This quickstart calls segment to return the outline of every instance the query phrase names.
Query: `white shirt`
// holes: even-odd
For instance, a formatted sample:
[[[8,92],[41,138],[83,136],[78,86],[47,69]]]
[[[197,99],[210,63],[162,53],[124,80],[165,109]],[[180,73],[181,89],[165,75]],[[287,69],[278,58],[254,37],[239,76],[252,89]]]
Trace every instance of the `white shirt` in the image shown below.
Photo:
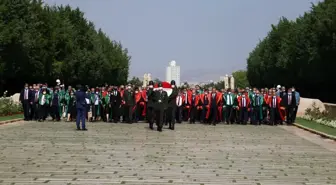
[[[42,95],[41,105],[44,105],[46,100],[45,99],[45,95]]]
[[[28,89],[25,89],[24,100],[27,100],[28,98]]]
[[[94,104],[97,105],[99,105],[99,99],[98,95],[95,95],[95,100]]]
[[[177,96],[176,100],[176,104],[179,108],[182,104],[182,98],[179,94],[179,96]]]
[[[276,96],[273,96],[272,100],[272,104],[273,108],[276,108],[277,104]]]
[[[246,97],[242,97],[242,107],[246,107]]]
[[[227,101],[227,105],[232,105],[233,103],[233,99],[231,94],[228,94],[226,100]]]

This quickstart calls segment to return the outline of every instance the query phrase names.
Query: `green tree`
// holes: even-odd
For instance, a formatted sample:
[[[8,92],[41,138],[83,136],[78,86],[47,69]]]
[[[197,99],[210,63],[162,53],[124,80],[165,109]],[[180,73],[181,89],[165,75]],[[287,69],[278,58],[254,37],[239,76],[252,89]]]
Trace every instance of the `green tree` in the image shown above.
[[[55,84],[55,80],[58,78],[66,84],[77,85],[75,84],[101,85],[105,82],[116,85],[127,83],[130,60],[130,57],[127,49],[123,48],[122,44],[111,39],[104,33],[100,29],[96,29],[93,23],[84,18],[84,13],[78,9],[73,9],[69,6],[47,6],[40,0],[22,0],[18,1],[6,0],[1,0],[0,6],[0,92],[8,89],[10,93],[18,92],[25,82],[31,83],[46,82],[51,85]]]
[[[236,71],[232,73],[233,78],[234,76],[235,86],[240,88],[244,88],[249,86],[249,83],[247,77],[247,72],[244,70],[238,70],[240,71]]]
[[[281,18],[278,24],[272,26],[270,31],[266,37],[258,43],[247,59],[247,79],[252,86],[263,87],[271,87],[280,84],[288,87],[294,85],[300,92],[303,97],[319,98],[323,101],[332,102],[336,102],[336,96],[334,96],[333,91],[325,90],[325,88],[333,84],[336,77],[334,70],[336,67],[334,60],[336,57],[336,0],[324,0],[324,1],[312,6],[311,10],[298,18],[294,21],[290,21],[285,18]]]
[[[142,87],[143,83],[138,77],[131,77],[133,78],[126,83],[134,85],[137,87]]]
[[[156,84],[157,83],[161,83],[162,81],[160,79],[156,78],[152,81]]]

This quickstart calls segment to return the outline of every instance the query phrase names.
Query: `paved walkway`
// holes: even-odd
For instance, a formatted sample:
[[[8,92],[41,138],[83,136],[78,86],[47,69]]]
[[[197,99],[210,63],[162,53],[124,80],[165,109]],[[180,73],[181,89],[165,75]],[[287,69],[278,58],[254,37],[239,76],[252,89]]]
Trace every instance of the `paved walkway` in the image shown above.
[[[185,124],[177,125],[177,131],[165,130],[161,133],[147,129],[147,124],[129,124],[90,123],[88,132],[76,131],[73,123],[56,123],[48,122],[42,123],[30,122],[25,123],[5,125],[0,127],[0,184],[57,184],[61,185],[72,184],[149,184],[153,185],[170,184],[192,184],[203,185],[216,184],[220,185],[233,184],[259,185],[324,184],[336,184],[336,153],[323,147],[281,127],[228,125],[208,126],[198,124],[194,125]],[[334,142],[328,147],[335,147]]]

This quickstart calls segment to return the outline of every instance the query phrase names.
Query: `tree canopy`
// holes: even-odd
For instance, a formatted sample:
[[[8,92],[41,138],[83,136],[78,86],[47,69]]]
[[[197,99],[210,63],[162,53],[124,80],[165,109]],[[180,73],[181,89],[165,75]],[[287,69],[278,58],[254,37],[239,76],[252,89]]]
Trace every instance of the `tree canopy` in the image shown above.
[[[266,37],[258,43],[247,59],[247,77],[250,84],[257,87],[273,87],[279,84],[287,87],[294,86],[299,90],[302,96],[307,97],[318,98],[323,101],[336,102],[336,97],[330,87],[336,78],[336,62],[334,61],[336,57],[336,0],[326,0],[312,6],[311,11],[305,13],[294,21],[290,21],[284,17],[280,19],[277,25],[272,25],[270,31]]]
[[[133,76],[132,79],[130,79],[127,83],[127,84],[131,84],[136,86],[137,87],[142,87],[143,86],[143,82],[144,81],[140,80],[140,78]]]
[[[247,77],[247,71],[243,70],[239,70],[232,73],[233,78],[234,76],[235,87],[242,88],[249,87],[249,83]]]
[[[1,0],[0,6],[0,91],[8,90],[12,92],[16,92],[22,87],[25,82],[32,83],[43,83],[54,84],[57,78],[66,84],[70,84],[101,85],[105,83],[114,84],[126,84],[128,76],[130,62],[130,58],[127,49],[123,48],[121,43],[110,39],[101,29],[96,29],[93,23],[87,20],[79,9],[74,9],[69,6],[47,6],[40,0],[22,0],[18,1],[8,0]]]

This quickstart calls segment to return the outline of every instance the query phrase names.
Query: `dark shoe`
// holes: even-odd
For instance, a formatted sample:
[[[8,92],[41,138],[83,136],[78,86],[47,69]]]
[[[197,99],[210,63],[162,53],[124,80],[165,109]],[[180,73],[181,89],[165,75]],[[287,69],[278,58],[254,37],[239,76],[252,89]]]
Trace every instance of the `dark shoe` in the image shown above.
[[[150,124],[149,127],[152,131],[154,129],[153,124]]]
[[[89,131],[85,128],[83,128],[82,131]]]
[[[157,131],[162,132],[162,128],[158,127],[157,130]]]
[[[79,128],[75,129],[78,130],[82,130]]]

